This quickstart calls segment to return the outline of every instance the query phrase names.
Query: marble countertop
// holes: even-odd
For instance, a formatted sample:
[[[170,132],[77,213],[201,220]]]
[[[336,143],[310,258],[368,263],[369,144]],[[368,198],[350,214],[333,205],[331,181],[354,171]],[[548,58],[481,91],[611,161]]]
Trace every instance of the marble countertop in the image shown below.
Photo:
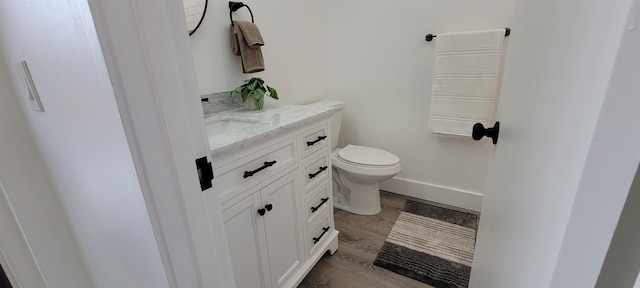
[[[259,111],[253,111],[246,108],[239,108],[215,113],[208,115],[205,119],[205,124],[209,134],[209,140],[212,156],[215,157],[228,153],[234,152],[245,147],[255,144],[259,144],[272,138],[318,120],[328,118],[336,109],[332,107],[324,107],[304,105],[265,105],[264,109]],[[209,130],[216,122],[220,123],[227,122],[240,121],[236,123],[245,124],[237,127],[230,127],[224,128],[224,132],[213,136]]]

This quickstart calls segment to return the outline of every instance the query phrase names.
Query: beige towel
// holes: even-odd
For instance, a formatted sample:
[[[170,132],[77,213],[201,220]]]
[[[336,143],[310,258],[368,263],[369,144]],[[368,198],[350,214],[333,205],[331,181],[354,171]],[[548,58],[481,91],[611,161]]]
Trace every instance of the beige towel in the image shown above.
[[[263,56],[261,50],[261,46],[265,44],[256,25],[250,22],[244,21],[234,21],[230,30],[232,50],[235,55],[239,55],[241,58],[244,73],[250,73],[259,72],[265,70]]]
[[[492,126],[499,98],[502,73],[502,62],[505,51],[505,29],[500,29],[457,33],[442,33],[437,35],[435,51],[436,55],[432,87],[429,127],[432,132],[452,135],[467,136],[471,135],[473,125],[478,122],[488,127]]]

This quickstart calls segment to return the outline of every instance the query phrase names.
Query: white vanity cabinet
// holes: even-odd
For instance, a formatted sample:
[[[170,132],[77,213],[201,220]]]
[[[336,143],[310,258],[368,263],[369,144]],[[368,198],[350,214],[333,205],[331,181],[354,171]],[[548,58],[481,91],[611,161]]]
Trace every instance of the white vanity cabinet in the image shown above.
[[[337,248],[337,232],[334,228],[330,184],[330,170],[327,120],[321,120],[297,127],[261,143],[240,148],[233,152],[215,157],[212,162],[214,171],[213,193],[204,197],[212,205],[217,201],[221,206],[227,241],[237,288],[276,287],[296,287],[327,250],[334,253]]]

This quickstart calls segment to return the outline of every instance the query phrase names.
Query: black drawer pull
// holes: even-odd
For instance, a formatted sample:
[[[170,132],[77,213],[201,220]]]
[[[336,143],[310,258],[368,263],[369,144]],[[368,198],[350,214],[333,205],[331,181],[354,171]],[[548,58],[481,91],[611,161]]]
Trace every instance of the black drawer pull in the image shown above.
[[[328,137],[326,136],[318,136],[316,140],[312,141],[307,141],[307,145],[310,146],[311,146],[322,140],[326,139]]]
[[[321,203],[318,205],[314,207],[311,207],[311,209],[312,213],[313,213],[318,210],[321,206],[329,200],[329,198],[327,197],[325,198],[321,198]]]
[[[322,228],[323,232],[316,238],[315,236],[313,239],[313,244],[315,244],[320,241],[320,240],[324,235],[325,233],[329,231],[330,227],[331,226],[329,226]]]
[[[326,170],[328,167],[329,166],[324,166],[319,168],[319,171],[315,172],[317,173],[312,173],[308,174],[310,179],[313,179],[314,178],[322,172]]]
[[[274,161],[268,162],[264,162],[264,165],[252,171],[245,171],[244,174],[243,178],[247,178],[252,176],[257,173],[269,167],[273,166],[276,162],[275,159]]]

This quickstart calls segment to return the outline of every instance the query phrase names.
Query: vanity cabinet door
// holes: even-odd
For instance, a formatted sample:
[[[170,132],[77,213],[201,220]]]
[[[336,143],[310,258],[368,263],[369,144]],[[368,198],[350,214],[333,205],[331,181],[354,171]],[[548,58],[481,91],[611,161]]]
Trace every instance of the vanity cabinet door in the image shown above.
[[[288,284],[304,262],[304,250],[302,218],[300,211],[300,207],[302,200],[299,192],[300,186],[297,176],[297,171],[293,171],[265,187],[262,191],[262,199],[267,211],[263,218],[265,225],[266,240],[268,253],[272,287],[278,287],[289,286]]]
[[[295,176],[299,173],[295,170],[266,185],[262,185],[248,196],[234,203],[223,213],[227,240],[237,288],[268,287],[286,287],[296,274],[304,262],[304,250],[302,218],[300,210],[302,200],[299,194],[299,180]]]
[[[256,287],[261,288],[271,287],[270,272],[269,273],[266,242],[263,236],[265,232],[262,218],[257,211],[262,208],[262,203],[259,190],[255,193],[239,201],[223,212],[224,223],[227,240],[227,243],[232,264],[237,288],[245,288]]]

